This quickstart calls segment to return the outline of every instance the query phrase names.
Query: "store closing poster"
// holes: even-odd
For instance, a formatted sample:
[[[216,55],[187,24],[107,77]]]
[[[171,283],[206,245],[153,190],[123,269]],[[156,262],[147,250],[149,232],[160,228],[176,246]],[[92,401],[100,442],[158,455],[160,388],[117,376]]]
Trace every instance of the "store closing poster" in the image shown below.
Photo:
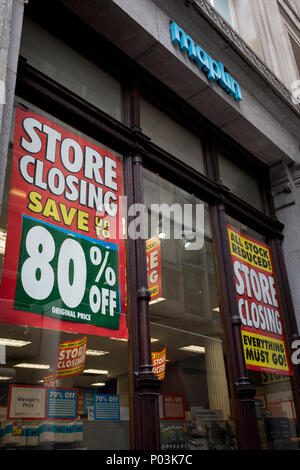
[[[17,107],[16,114],[6,248],[0,296],[0,321],[17,324],[97,335],[122,338],[128,338],[125,314],[125,251],[122,237],[120,197],[122,189],[121,162],[117,157],[91,142],[64,129],[47,119]]]
[[[158,302],[164,300],[162,296],[161,266],[161,247],[160,240],[158,237],[154,237],[146,241],[147,268],[148,278],[148,286],[151,296],[150,300],[150,304]]]
[[[156,377],[160,380],[164,380],[166,371],[166,347],[165,347],[160,351],[156,352],[152,352],[152,358],[153,372]]]
[[[291,371],[286,350],[279,300],[270,250],[268,246],[241,233],[228,225],[228,232],[238,307],[242,324],[241,329],[244,352],[247,368],[258,371],[286,375],[291,375]]]
[[[57,358],[56,364],[55,373],[56,378],[68,376],[73,375],[77,375],[82,373],[85,367],[86,354],[87,348],[87,336],[86,336],[78,340],[70,341],[65,341],[60,343]]]

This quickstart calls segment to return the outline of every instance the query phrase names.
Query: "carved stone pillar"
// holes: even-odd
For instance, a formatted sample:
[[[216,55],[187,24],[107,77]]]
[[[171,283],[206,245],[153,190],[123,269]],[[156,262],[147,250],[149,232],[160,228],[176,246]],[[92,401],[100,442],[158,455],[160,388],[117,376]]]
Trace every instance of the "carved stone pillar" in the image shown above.
[[[231,413],[228,391],[227,380],[224,362],[222,343],[221,341],[215,341],[211,340],[206,342],[205,347],[205,352],[206,374],[207,380],[209,401],[210,409],[217,410],[222,410],[224,420],[227,420]]]
[[[299,235],[300,231],[300,165],[295,165],[291,167],[287,167],[284,163],[281,163],[271,169],[270,174],[275,214],[278,219],[284,226],[284,239],[281,247],[285,261],[291,294],[293,301],[297,324],[299,334],[300,328],[300,291],[299,287],[300,281],[300,239]]]

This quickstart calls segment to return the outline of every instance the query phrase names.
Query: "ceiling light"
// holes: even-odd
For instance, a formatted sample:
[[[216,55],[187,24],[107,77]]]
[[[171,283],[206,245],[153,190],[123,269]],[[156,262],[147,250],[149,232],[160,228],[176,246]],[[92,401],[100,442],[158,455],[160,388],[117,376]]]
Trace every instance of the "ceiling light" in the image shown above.
[[[0,239],[0,254],[4,255],[5,251],[5,248],[6,244],[4,240]]]
[[[104,386],[107,384],[101,382],[90,384],[93,386],[100,386],[98,387],[103,386]]]
[[[166,235],[164,232],[160,232],[158,235],[159,238],[161,239],[165,239]]]
[[[101,375],[106,375],[108,374],[108,370],[104,370],[92,369],[87,369],[83,371],[85,373]]]
[[[41,364],[22,363],[21,363],[14,365],[14,367],[24,368],[41,369],[49,369],[50,367],[49,365]]]
[[[215,307],[217,308],[211,309],[216,312],[220,312],[220,311],[219,307]]]
[[[156,338],[151,338],[151,343],[157,342],[160,340]]]
[[[129,340],[126,338],[117,338],[111,337],[108,339],[114,340],[123,341],[127,342]]]
[[[205,353],[205,348],[200,346],[190,345],[188,346],[184,346],[186,347],[179,348],[179,350],[189,351],[190,352],[201,353]]]
[[[153,304],[156,303],[166,300],[166,298],[160,297],[156,299],[150,301],[149,304]]]
[[[0,338],[0,345],[16,347],[20,347],[24,346],[28,344],[31,344],[31,342],[27,341],[11,339],[7,338]]]
[[[9,380],[13,378],[13,377],[4,376],[0,376],[0,380]]]
[[[92,356],[101,356],[109,353],[110,352],[98,350],[92,349],[87,349],[86,354]]]

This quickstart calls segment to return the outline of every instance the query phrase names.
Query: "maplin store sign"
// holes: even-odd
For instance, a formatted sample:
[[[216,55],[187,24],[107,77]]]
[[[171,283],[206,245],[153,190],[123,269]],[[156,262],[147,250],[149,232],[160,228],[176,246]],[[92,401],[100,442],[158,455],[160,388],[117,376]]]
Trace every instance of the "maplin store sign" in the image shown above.
[[[191,37],[186,34],[176,23],[172,22],[170,26],[171,36],[171,40],[173,44],[178,44],[182,52],[187,52],[190,59],[198,65],[207,76],[208,80],[218,82],[220,86],[238,102],[242,100],[242,96],[240,87],[236,80],[233,79],[225,70],[222,62],[218,62],[211,58],[200,46],[195,44]]]

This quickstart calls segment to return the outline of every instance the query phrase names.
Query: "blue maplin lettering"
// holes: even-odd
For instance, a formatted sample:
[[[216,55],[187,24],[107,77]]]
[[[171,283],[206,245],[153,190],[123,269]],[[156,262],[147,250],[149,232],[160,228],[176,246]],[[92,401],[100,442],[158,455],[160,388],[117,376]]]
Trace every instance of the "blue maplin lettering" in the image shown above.
[[[171,40],[173,44],[179,44],[181,50],[188,53],[189,58],[193,61],[206,73],[209,80],[218,82],[220,86],[238,102],[242,100],[242,96],[240,87],[236,80],[235,80],[224,70],[224,66],[222,62],[218,62],[211,58],[200,46],[195,44],[191,37],[186,34],[176,23],[172,22],[170,27],[171,33]]]

